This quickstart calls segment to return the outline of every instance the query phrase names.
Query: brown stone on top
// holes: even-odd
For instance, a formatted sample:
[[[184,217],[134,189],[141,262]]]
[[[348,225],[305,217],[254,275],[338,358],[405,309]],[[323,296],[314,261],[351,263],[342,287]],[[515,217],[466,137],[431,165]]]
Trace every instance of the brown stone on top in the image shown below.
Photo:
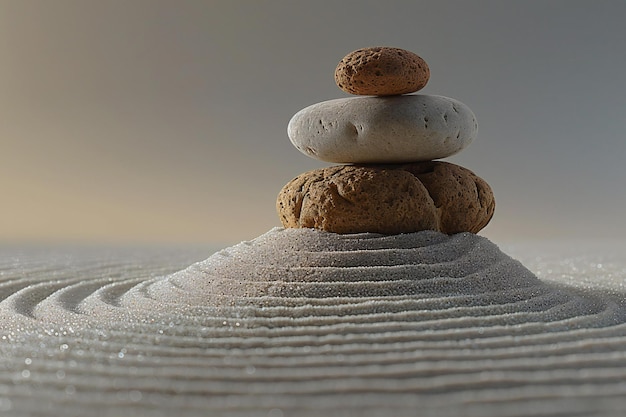
[[[303,173],[285,185],[278,195],[277,210],[283,226],[287,228],[313,228],[341,234],[368,232],[386,234],[410,233],[425,230],[434,230],[449,234],[464,232],[476,233],[488,223],[494,213],[495,203],[491,189],[487,183],[470,171],[458,165],[437,161],[392,165],[342,165],[319,169]]]
[[[335,82],[340,89],[348,93],[358,95],[374,95],[381,96],[407,94],[418,91],[426,85],[430,76],[429,68],[426,62],[415,53],[402,49],[390,47],[371,47],[354,51],[345,56],[339,63],[335,71]]]

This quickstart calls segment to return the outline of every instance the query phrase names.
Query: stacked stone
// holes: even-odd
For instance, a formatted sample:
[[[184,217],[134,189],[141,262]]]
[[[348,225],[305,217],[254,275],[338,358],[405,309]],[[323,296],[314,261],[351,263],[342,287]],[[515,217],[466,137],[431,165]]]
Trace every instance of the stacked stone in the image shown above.
[[[485,181],[466,168],[453,164],[434,160],[449,157],[466,148],[476,138],[477,126],[474,114],[466,105],[454,99],[435,95],[413,94],[425,86],[430,76],[429,67],[421,57],[409,51],[388,47],[374,47],[354,51],[343,58],[335,70],[336,85],[345,92],[359,96],[321,102],[305,108],[294,115],[288,124],[288,136],[295,147],[308,156],[323,161],[342,164],[303,173],[285,185],[278,195],[277,210],[283,226],[287,228],[313,228],[341,234],[368,232],[387,234],[409,233],[425,230],[434,230],[449,234],[464,232],[476,233],[487,225],[494,213],[495,203],[491,189]]]

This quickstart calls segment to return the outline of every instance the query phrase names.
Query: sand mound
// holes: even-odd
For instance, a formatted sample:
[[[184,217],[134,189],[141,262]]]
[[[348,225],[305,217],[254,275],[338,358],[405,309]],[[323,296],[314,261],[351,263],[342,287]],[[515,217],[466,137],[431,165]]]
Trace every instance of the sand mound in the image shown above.
[[[136,257],[95,257],[6,260],[0,264],[0,373],[6,376],[0,383],[2,415],[120,416],[209,415],[256,416],[281,415],[315,416],[325,413],[341,416],[422,415],[514,416],[527,415],[615,415],[625,407],[626,311],[622,297],[544,283],[486,239],[468,233],[450,236],[432,232],[387,236],[369,234],[339,235],[304,229],[274,229],[254,240],[236,245],[175,273],[185,263],[158,256],[139,262]]]
[[[467,233],[450,236],[431,231],[391,236],[372,234],[341,235],[309,229],[282,229],[276,228],[250,242],[245,242],[217,253],[206,260],[141,289],[151,298],[161,302],[208,306],[275,305],[286,306],[332,304],[332,299],[344,299],[348,303],[377,300],[467,296],[507,290],[519,290],[540,285],[539,281],[524,267],[501,252],[486,239]],[[337,315],[346,313],[338,310]]]
[[[185,324],[189,322],[211,326],[237,317],[239,327],[281,327],[346,325],[365,333],[381,323],[394,328],[429,329],[451,328],[475,330],[475,326],[539,323],[548,327],[553,323],[570,326],[599,326],[621,321],[624,315],[618,306],[603,298],[559,288],[540,281],[520,263],[506,255],[487,239],[470,233],[463,233],[450,236],[433,231],[387,236],[367,233],[363,234],[341,235],[310,229],[288,229],[276,228],[255,239],[223,250],[178,272],[154,277],[141,277],[112,282],[110,277],[42,282],[28,286],[8,296],[2,304],[3,317],[18,314],[47,322],[107,323],[144,323],[153,320]]]
[[[230,317],[247,318],[239,323],[248,327],[267,327],[344,324],[357,327],[360,323],[399,322],[414,329],[474,326],[478,323],[506,325],[528,322],[548,323],[561,320],[588,321],[590,314],[597,324],[614,320],[614,308],[595,298],[561,290],[543,283],[521,264],[500,251],[498,247],[483,237],[468,233],[449,235],[429,231],[391,236],[368,234],[341,235],[309,229],[288,229],[276,228],[257,238],[223,250],[202,261],[174,274],[119,286],[110,286],[94,292],[74,308],[93,317],[115,319],[122,311],[128,317],[141,318],[181,314],[203,321],[208,317]]]

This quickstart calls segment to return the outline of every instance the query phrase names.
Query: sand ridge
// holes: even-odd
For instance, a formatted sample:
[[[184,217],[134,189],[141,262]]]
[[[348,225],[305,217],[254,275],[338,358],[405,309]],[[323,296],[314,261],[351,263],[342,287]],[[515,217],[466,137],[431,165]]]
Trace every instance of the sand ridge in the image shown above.
[[[0,409],[3,415],[117,416],[212,415],[245,416],[290,415],[314,416],[326,412],[341,416],[420,415],[502,416],[583,414],[620,415],[626,396],[626,307],[618,296],[543,282],[487,239],[469,233],[448,236],[433,231],[391,236],[369,234],[339,235],[313,230],[276,228],[251,241],[230,247],[194,264],[157,257],[144,262],[122,258],[42,261],[30,260],[0,265],[0,376]]]

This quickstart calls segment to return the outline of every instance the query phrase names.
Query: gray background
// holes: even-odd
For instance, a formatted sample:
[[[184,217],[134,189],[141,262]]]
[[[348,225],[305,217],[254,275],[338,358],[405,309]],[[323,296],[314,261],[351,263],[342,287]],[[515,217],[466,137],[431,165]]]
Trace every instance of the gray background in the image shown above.
[[[328,165],[300,154],[287,139],[286,126],[293,113],[315,102],[348,96],[335,86],[332,73],[339,60],[350,51],[366,46],[387,45],[408,49],[421,55],[431,67],[431,80],[422,93],[450,96],[468,104],[480,122],[477,141],[450,161],[468,167],[491,184],[497,200],[495,218],[481,233],[495,240],[531,238],[612,237],[624,235],[626,128],[626,2],[618,1],[251,1],[166,1],[0,0],[0,241],[233,242],[250,239],[280,224],[275,211],[275,196],[287,181],[304,171]]]

